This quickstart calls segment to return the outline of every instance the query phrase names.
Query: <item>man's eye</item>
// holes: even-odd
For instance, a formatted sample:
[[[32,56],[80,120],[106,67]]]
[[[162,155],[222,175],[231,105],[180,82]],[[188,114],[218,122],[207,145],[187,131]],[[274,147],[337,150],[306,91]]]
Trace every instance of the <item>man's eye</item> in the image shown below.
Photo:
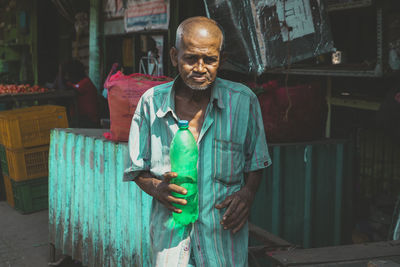
[[[210,57],[206,57],[204,60],[205,63],[208,64],[212,64],[217,62],[217,58]]]
[[[186,56],[186,60],[190,61],[193,62],[191,61],[196,61],[197,59],[197,57],[195,56]]]

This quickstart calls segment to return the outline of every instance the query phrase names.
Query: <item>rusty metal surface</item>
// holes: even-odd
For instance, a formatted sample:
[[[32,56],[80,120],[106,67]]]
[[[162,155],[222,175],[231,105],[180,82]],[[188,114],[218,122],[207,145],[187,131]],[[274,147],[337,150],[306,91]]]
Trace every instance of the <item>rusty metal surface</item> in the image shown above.
[[[126,143],[116,143],[106,140],[102,136],[103,130],[83,130],[54,129],[51,134],[49,165],[49,234],[50,242],[64,254],[70,255],[75,259],[82,261],[83,265],[92,266],[150,266],[148,261],[149,245],[149,216],[151,205],[150,197],[144,193],[133,183],[123,181],[123,172],[128,163],[128,149]]]

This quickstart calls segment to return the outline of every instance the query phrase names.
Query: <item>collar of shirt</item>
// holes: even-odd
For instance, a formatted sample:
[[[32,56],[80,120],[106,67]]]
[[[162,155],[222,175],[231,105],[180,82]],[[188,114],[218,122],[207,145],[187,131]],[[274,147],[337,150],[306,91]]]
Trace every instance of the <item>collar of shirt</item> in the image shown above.
[[[171,89],[165,96],[163,100],[163,102],[161,106],[156,113],[157,117],[161,118],[166,116],[166,114],[171,113],[174,118],[178,121],[178,118],[175,113],[175,87],[180,79],[180,75],[179,75],[173,80],[172,84]],[[219,108],[224,110],[225,106],[223,102],[222,97],[221,87],[219,86],[218,86],[220,82],[218,77],[216,79],[212,88],[211,96],[210,101],[211,102]]]

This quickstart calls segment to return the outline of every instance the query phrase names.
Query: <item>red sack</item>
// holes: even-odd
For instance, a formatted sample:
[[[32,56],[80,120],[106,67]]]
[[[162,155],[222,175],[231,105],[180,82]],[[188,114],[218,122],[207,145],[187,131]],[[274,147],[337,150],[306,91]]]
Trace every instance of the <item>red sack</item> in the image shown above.
[[[291,86],[286,89],[284,86],[279,86],[277,81],[272,81],[260,86],[265,90],[258,96],[260,104],[267,140],[269,143],[288,142],[296,142],[309,141],[322,138],[325,125],[326,107],[325,97],[318,83]],[[288,110],[289,104],[289,100],[287,92],[289,92],[291,106]]]
[[[119,71],[112,75],[111,75],[116,69],[116,65],[114,65],[104,84],[104,88],[108,89],[108,95],[107,95],[110,114],[110,130],[111,134],[107,138],[114,141],[128,141],[131,122],[134,113],[140,98],[144,92],[153,87],[173,80],[171,78],[164,76],[159,76],[159,77],[136,73],[129,75],[125,75]]]

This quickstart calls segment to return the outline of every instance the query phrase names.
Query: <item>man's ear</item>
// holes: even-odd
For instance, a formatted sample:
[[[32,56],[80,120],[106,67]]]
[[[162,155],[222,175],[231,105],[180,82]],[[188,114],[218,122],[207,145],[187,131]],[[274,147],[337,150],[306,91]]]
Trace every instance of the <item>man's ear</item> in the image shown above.
[[[173,46],[170,50],[170,58],[173,66],[176,67],[177,67],[178,63],[178,52],[176,48],[174,47]]]

